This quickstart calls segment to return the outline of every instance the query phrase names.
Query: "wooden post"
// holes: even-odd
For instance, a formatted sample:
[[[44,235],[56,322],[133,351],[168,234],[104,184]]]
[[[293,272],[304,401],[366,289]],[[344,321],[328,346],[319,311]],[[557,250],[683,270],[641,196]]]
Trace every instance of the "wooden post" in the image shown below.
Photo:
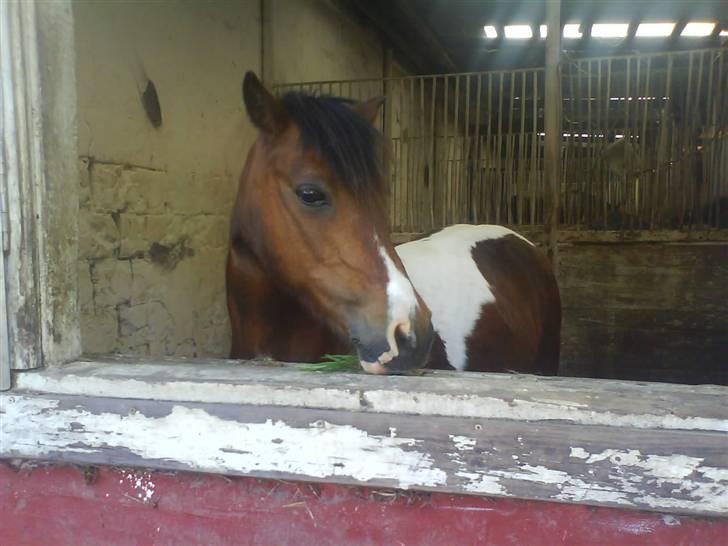
[[[561,169],[560,152],[562,139],[561,116],[561,78],[560,55],[561,34],[560,13],[560,0],[546,0],[547,28],[545,70],[545,115],[544,124],[545,128],[544,147],[545,197],[545,226],[548,254],[556,271],[558,264],[557,247],[558,237],[559,209],[559,201],[561,181]]]

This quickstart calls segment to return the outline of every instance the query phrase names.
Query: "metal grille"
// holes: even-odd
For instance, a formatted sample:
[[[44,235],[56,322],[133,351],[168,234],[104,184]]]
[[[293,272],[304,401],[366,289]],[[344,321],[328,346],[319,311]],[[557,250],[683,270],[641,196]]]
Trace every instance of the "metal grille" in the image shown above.
[[[644,229],[690,225],[727,225],[728,206],[728,61],[726,48],[673,53],[602,58],[565,62],[562,69],[563,128],[561,202],[563,223],[572,227]],[[541,225],[544,219],[543,131],[544,95],[543,69],[520,70],[360,80],[297,83],[275,86],[278,93],[295,90],[337,95],[362,100],[384,94],[387,102],[376,123],[390,142],[391,203],[390,218],[394,232],[422,232],[457,223],[492,223],[516,225]]]

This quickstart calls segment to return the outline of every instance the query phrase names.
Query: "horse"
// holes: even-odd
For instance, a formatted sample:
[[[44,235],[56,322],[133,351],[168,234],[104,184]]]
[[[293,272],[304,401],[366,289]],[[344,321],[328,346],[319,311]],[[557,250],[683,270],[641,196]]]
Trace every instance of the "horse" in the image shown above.
[[[355,354],[365,372],[377,374],[402,374],[423,368],[513,372],[556,375],[559,358],[561,308],[559,291],[549,259],[535,245],[507,227],[487,225],[454,225],[394,248],[386,212],[388,193],[384,139],[373,123],[384,100],[353,101],[339,97],[290,92],[279,98],[273,96],[252,72],[245,73],[242,86],[243,104],[258,135],[247,156],[232,209],[226,270],[226,296],[231,328],[230,359],[265,357],[291,362],[318,362],[325,354]]]

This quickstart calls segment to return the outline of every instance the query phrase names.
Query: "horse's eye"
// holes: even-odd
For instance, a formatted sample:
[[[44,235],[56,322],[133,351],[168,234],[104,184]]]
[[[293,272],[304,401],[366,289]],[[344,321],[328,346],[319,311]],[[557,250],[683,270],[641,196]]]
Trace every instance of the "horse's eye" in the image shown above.
[[[311,207],[322,207],[328,205],[329,203],[327,196],[319,187],[311,184],[305,184],[296,188],[296,194],[300,201],[304,204]]]

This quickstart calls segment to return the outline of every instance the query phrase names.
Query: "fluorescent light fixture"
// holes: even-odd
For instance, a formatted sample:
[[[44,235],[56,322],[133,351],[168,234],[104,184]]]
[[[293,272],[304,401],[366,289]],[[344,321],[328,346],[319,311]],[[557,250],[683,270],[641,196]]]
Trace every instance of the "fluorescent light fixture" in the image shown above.
[[[593,24],[591,32],[591,37],[608,38],[619,38],[626,37],[628,33],[629,23],[599,23],[597,24]]]
[[[579,30],[580,25],[578,23],[574,24],[564,24],[563,37],[566,38],[581,38],[582,34]]]
[[[547,25],[540,25],[539,29],[540,37],[541,38],[546,38],[547,36]]]
[[[506,38],[517,39],[527,39],[532,37],[533,35],[532,29],[530,25],[511,25],[504,27],[504,33]]]
[[[663,37],[670,36],[673,32],[675,26],[675,22],[663,22],[659,23],[640,23],[636,31],[635,36],[640,37]]]
[[[713,33],[715,26],[715,22],[688,22],[684,28],[681,33],[681,36],[697,37],[701,37],[708,36]]]
[[[719,36],[722,37],[728,37],[728,30],[722,30],[719,32]]]
[[[497,30],[496,30],[495,26],[486,25],[485,27],[484,25],[484,31],[487,38],[497,38],[498,36]]]

